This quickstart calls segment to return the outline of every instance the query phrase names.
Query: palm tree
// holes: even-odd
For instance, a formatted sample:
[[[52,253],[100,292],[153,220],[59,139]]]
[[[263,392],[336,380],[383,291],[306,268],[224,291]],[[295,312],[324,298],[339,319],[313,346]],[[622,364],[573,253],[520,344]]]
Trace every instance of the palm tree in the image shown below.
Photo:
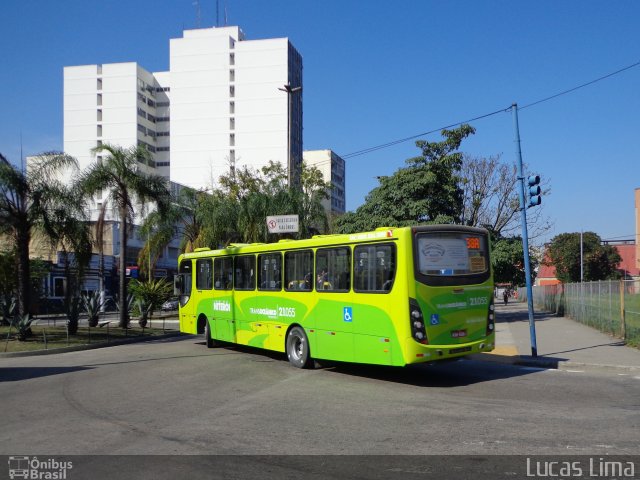
[[[158,260],[163,249],[178,235],[182,238],[181,251],[191,251],[199,246],[198,241],[202,226],[197,216],[198,206],[207,193],[184,187],[174,196],[172,195],[170,206],[164,215],[157,211],[149,213],[141,226],[140,233],[147,241],[139,253],[138,262],[140,269],[140,273],[150,279],[151,271]]]
[[[94,154],[102,152],[108,153],[103,160],[92,164],[82,175],[81,180],[82,190],[87,195],[93,195],[100,191],[107,190],[106,201],[110,202],[117,210],[120,224],[119,233],[120,252],[119,257],[119,323],[121,328],[127,328],[129,321],[129,313],[127,307],[126,260],[128,229],[133,222],[135,212],[133,206],[142,205],[148,202],[152,202],[156,204],[160,212],[165,212],[168,204],[169,193],[167,186],[167,180],[161,176],[143,173],[139,168],[139,164],[150,165],[152,161],[151,155],[145,147],[138,146],[127,148],[108,144],[104,144],[92,150]]]
[[[66,221],[74,218],[80,210],[81,206],[68,200],[68,190],[61,178],[69,169],[77,168],[77,162],[73,157],[57,152],[49,152],[38,156],[29,166],[26,172],[15,167],[0,153],[0,234],[8,235],[12,239],[17,251],[18,261],[17,275],[18,285],[18,314],[23,316],[30,312],[30,273],[29,250],[32,237],[37,232],[42,232],[46,238],[51,227],[62,219]]]

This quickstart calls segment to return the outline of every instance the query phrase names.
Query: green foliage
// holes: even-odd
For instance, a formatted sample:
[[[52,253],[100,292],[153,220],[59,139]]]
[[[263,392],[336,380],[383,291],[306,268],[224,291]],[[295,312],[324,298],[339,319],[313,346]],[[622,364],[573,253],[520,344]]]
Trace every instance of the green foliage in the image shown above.
[[[173,293],[173,285],[164,279],[154,279],[146,281],[131,280],[130,288],[138,308],[138,312],[145,320],[146,326],[146,316],[153,316],[154,311],[158,309]]]
[[[524,262],[523,246],[521,237],[511,237],[507,238],[500,238],[493,243],[492,247],[492,263],[495,283],[510,283],[515,286],[521,286],[525,285],[526,281]],[[532,275],[535,279],[535,272],[538,265],[535,255],[530,254],[530,263]]]
[[[15,316],[17,312],[17,298],[9,296],[8,297],[3,295],[0,299],[0,314],[2,317],[1,325],[10,325],[12,320]]]
[[[55,152],[49,152],[41,155],[31,162],[28,170],[24,172],[13,165],[0,153],[0,234],[5,234],[11,240],[17,256],[17,288],[18,308],[20,315],[24,316],[30,307],[31,283],[29,252],[31,240],[36,233],[42,234],[45,239],[50,238],[60,222],[71,222],[83,216],[82,203],[77,201],[77,191],[66,186],[60,179],[64,176],[68,177],[71,169],[77,169],[77,161],[70,156]]]
[[[149,317],[153,314],[152,310],[153,304],[147,304],[143,299],[139,298],[135,302],[135,311],[139,317],[138,322],[141,328],[145,328],[148,322]]]
[[[99,318],[101,310],[105,303],[104,301],[101,301],[99,292],[90,292],[87,294],[82,296],[82,304],[84,309],[87,314],[88,318],[88,323],[90,327],[97,327],[99,322]]]
[[[302,166],[301,189],[288,189],[286,172],[280,163],[271,162],[258,172],[246,167],[241,168],[219,178],[221,188],[204,198],[198,206],[197,217],[202,227],[198,244],[214,247],[224,246],[232,242],[271,242],[281,237],[269,233],[266,224],[266,217],[270,215],[297,214],[299,218],[299,232],[293,236],[299,238],[308,238],[315,232],[325,232],[328,227],[327,217],[321,202],[326,198],[330,185],[322,181],[322,174],[316,167]]]
[[[462,140],[475,132],[474,128],[468,125],[463,125],[456,129],[441,131],[444,140],[437,142],[417,141],[416,146],[421,149],[422,155],[406,160],[407,166],[396,171],[392,176],[380,178],[380,185],[372,190],[367,196],[364,204],[354,212],[350,212],[336,220],[336,230],[340,233],[348,233],[371,230],[383,226],[401,226],[425,223],[460,223],[463,209],[463,192],[459,175],[462,167],[462,153],[458,152]]]
[[[583,241],[583,281],[590,281],[620,278],[617,268],[621,258],[616,249],[609,245],[602,245],[601,239],[595,232],[586,232],[582,233]],[[580,282],[581,261],[580,254],[580,233],[563,233],[553,238],[547,250],[548,264],[555,266],[557,278],[564,283]]]
[[[81,176],[79,184],[85,195],[90,196],[104,190],[108,192],[106,201],[113,205],[118,212],[120,222],[119,239],[121,252],[127,252],[127,231],[132,223],[135,204],[156,203],[161,216],[167,212],[170,200],[166,179],[157,175],[145,174],[138,165],[143,164],[150,165],[151,155],[145,147],[135,146],[127,149],[113,145],[105,144],[94,149],[94,153],[103,153],[107,155],[101,162],[97,162],[87,169]],[[127,304],[126,306],[127,291],[125,255],[121,254],[119,261],[119,296],[120,328],[127,328],[129,323]]]
[[[31,329],[31,325],[34,319],[30,317],[29,313],[25,315],[17,315],[12,322],[11,326],[16,329],[17,333],[18,340],[22,341],[26,341],[30,337],[34,335]]]
[[[65,298],[64,303],[65,314],[67,318],[67,325],[68,331],[70,335],[75,335],[78,329],[80,313],[81,301],[81,297],[73,295]]]

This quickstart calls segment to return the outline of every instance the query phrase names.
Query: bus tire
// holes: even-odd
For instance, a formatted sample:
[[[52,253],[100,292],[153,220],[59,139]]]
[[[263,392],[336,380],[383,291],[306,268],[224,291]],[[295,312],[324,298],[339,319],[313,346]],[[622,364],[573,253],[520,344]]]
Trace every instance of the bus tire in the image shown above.
[[[207,348],[213,348],[217,346],[218,342],[211,337],[211,331],[210,324],[208,320],[206,320],[205,327],[205,332],[206,344]]]
[[[286,344],[286,351],[289,362],[295,367],[300,368],[311,368],[314,363],[310,355],[310,350],[307,337],[304,331],[304,329],[299,326],[295,326],[287,333]]]

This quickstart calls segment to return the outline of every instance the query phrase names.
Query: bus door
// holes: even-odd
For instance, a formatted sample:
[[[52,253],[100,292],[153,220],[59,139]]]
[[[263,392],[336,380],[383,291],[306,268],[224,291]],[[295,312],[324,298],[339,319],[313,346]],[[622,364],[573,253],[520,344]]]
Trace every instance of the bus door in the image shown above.
[[[175,276],[174,283],[174,294],[178,296],[179,304],[179,313],[180,331],[186,333],[197,334],[197,325],[195,317],[195,299],[192,299],[192,281],[193,269],[192,260],[188,259],[182,261],[179,266],[179,273]]]
[[[214,259],[214,279],[213,302],[213,313],[212,332],[215,339],[227,342],[236,342],[236,328],[234,314],[233,267],[233,261],[232,257],[219,257]]]

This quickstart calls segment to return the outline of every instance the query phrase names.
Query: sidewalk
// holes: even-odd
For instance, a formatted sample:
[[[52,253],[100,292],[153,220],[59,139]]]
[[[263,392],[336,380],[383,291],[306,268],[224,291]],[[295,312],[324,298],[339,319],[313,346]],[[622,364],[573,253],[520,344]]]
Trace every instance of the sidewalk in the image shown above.
[[[624,346],[622,341],[565,317],[558,317],[553,314],[535,313],[535,323],[537,346],[537,358],[532,357],[530,329],[528,318],[527,304],[511,302],[505,306],[501,303],[496,305],[496,348],[492,353],[474,355],[472,359],[547,368],[556,368],[566,370],[583,370],[587,369],[608,370],[617,370],[621,372],[640,372],[640,350]]]

